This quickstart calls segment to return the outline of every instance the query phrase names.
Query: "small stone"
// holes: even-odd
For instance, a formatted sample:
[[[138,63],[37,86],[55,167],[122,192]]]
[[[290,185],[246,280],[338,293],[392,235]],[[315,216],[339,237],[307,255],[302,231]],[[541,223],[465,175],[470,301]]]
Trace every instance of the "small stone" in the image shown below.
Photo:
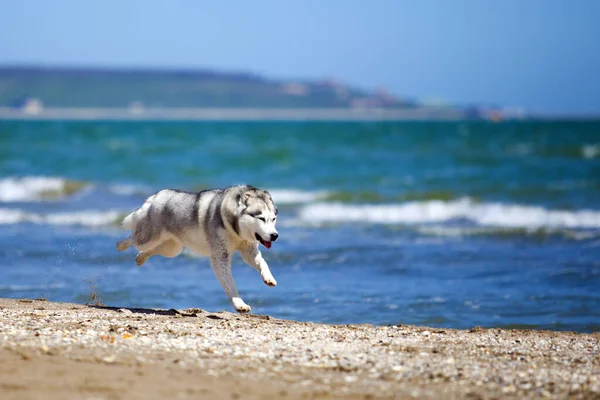
[[[110,355],[112,356],[103,357],[102,360],[103,361],[110,364],[115,362],[116,358],[114,355]]]
[[[503,393],[512,393],[516,392],[516,387],[512,385],[510,385],[503,387],[502,390]]]

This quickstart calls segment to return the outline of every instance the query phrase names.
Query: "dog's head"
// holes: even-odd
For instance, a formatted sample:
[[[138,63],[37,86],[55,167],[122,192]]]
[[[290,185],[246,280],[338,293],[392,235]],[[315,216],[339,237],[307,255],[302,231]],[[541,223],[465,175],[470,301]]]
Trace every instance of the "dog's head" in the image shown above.
[[[244,240],[251,242],[257,241],[267,248],[270,248],[272,244],[278,237],[278,233],[275,227],[277,216],[277,209],[269,192],[254,188],[249,188],[240,194],[238,206],[240,210],[239,226],[240,234]]]

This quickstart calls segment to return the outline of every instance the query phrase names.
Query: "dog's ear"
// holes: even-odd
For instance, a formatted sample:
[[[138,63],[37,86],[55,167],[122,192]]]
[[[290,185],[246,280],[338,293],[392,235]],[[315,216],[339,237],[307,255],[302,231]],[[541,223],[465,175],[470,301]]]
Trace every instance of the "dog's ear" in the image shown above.
[[[239,205],[247,206],[249,200],[252,196],[252,192],[248,192],[245,192],[239,196],[239,201],[238,199]]]
[[[267,198],[272,201],[273,201],[271,194],[266,190],[264,190],[264,193]]]

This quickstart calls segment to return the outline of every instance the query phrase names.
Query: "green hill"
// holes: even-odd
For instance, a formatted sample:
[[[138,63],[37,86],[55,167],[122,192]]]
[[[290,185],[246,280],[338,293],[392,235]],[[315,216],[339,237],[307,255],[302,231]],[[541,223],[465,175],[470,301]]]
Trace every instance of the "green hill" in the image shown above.
[[[36,98],[46,107],[128,107],[135,105],[146,107],[208,107],[231,108],[353,108],[357,107],[398,109],[416,107],[416,102],[403,100],[382,91],[372,92],[350,87],[334,81],[288,81],[268,79],[254,74],[220,72],[208,70],[191,70],[111,69],[20,67],[0,67],[0,107],[20,107],[27,99]]]

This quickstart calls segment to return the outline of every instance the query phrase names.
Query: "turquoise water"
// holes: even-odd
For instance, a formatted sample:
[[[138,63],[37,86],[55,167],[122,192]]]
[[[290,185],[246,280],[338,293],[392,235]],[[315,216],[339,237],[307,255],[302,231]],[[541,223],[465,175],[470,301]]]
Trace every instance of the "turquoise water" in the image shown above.
[[[265,287],[258,274],[235,257],[233,271],[243,299],[258,313],[300,320],[341,323],[412,324],[463,328],[477,326],[518,326],[596,332],[600,323],[600,122],[388,122],[384,123],[166,122],[0,122],[0,297],[45,297],[50,300],[84,303],[90,299],[91,285],[105,304],[123,307],[204,308],[209,310],[232,309],[206,260],[187,253],[174,259],[152,258],[141,269],[134,265],[135,252],[117,253],[114,243],[127,234],[119,228],[119,220],[155,191],[168,187],[190,190],[250,183],[270,191],[279,207],[279,241],[263,252],[279,285],[275,288]]]

